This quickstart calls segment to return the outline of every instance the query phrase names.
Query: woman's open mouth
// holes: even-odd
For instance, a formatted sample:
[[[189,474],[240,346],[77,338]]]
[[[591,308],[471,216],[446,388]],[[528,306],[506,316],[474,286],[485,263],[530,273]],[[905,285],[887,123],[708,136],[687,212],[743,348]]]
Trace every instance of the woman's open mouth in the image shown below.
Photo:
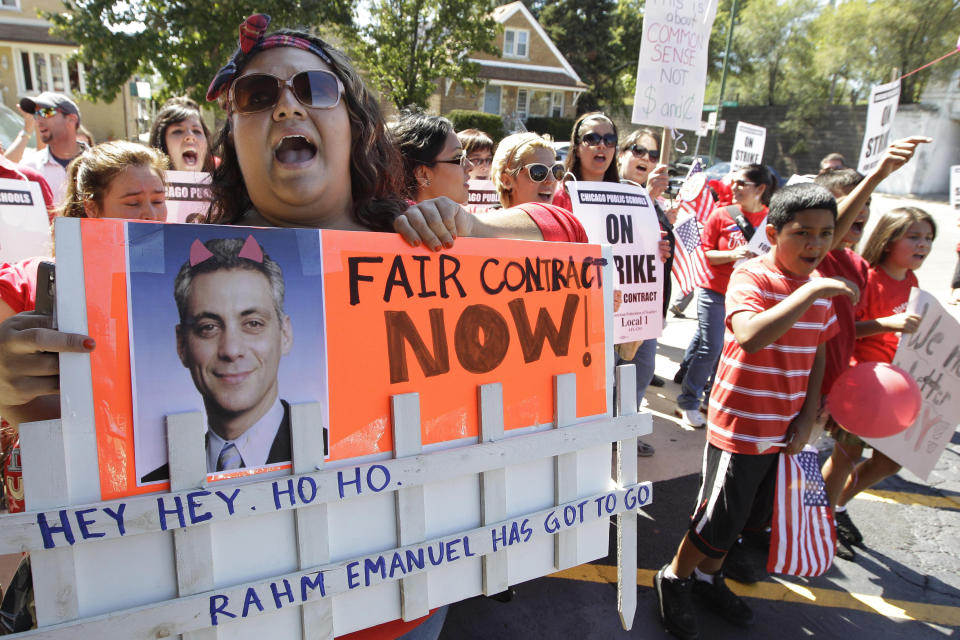
[[[554,194],[554,188],[550,188],[548,189],[542,189],[537,192],[537,198],[541,201],[545,203],[551,202]]]
[[[199,156],[195,150],[186,150],[181,153],[181,157],[182,161],[186,166],[193,167],[197,165],[199,161]]]
[[[285,165],[297,165],[306,163],[313,159],[317,153],[317,147],[303,135],[291,135],[283,137],[277,146],[274,151],[274,155],[278,162]]]

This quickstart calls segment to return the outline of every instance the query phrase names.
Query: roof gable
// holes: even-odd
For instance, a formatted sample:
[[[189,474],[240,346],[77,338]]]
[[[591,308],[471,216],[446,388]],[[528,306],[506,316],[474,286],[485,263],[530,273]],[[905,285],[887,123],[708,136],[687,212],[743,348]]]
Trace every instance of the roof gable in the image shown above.
[[[529,11],[521,0],[518,0],[514,2],[496,7],[491,14],[498,23],[503,24],[508,20],[519,12],[524,19],[528,22],[531,28],[543,41],[565,71],[578,82],[583,82],[573,68],[557,48],[548,35],[539,23]]]

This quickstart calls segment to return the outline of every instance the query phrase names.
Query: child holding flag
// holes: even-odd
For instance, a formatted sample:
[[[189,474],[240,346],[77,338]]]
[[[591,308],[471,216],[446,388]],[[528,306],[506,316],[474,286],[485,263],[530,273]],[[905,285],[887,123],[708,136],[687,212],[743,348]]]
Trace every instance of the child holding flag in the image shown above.
[[[831,298],[842,295],[857,300],[858,290],[840,278],[810,278],[820,261],[832,247],[837,208],[831,193],[817,185],[801,184],[783,189],[772,198],[765,234],[773,248],[768,254],[749,260],[732,274],[727,294],[725,342],[711,398],[708,420],[708,443],[704,455],[702,483],[691,523],[672,561],[657,572],[654,582],[661,617],[670,632],[683,639],[699,637],[692,602],[693,594],[729,621],[744,626],[754,621],[750,608],[726,586],[721,568],[725,556],[738,537],[755,505],[772,503],[779,446],[788,454],[799,453],[810,437],[820,400],[819,392],[824,362],[824,343],[838,331]]]

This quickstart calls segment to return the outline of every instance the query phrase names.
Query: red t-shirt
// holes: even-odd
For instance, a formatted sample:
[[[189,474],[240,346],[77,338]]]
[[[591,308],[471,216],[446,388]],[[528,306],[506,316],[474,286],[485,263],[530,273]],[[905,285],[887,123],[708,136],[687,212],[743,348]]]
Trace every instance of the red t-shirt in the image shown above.
[[[559,182],[554,193],[552,204],[572,212],[572,200],[569,194],[565,189],[562,182]]]
[[[736,223],[724,207],[717,207],[708,215],[701,237],[701,241],[705,251],[718,250],[723,252],[749,243],[746,239]],[[734,268],[735,260],[727,263],[709,266],[713,276],[703,285],[707,288],[722,294],[726,292],[730,278]],[[757,234],[765,231],[759,227],[766,217],[769,209],[765,206],[759,211],[754,213],[745,213],[739,205],[730,205],[738,208],[750,224],[754,226]]]
[[[520,209],[527,213],[537,225],[541,232],[545,241],[574,242],[584,243],[588,242],[586,233],[580,222],[569,210],[555,205],[536,202],[530,202],[518,205],[513,209]]]
[[[918,281],[913,271],[908,271],[904,280],[896,280],[880,267],[872,267],[869,272],[867,283],[858,306],[856,317],[857,321],[870,320],[894,315],[906,311],[911,288],[918,286]],[[856,363],[867,362],[892,362],[900,340],[899,333],[893,332],[884,332],[861,338],[856,341],[853,357]]]
[[[838,321],[839,333],[826,344],[826,358],[824,375],[821,391],[824,395],[828,394],[837,377],[849,367],[850,360],[853,355],[856,338],[856,308],[847,296],[837,296],[832,299]],[[859,255],[850,249],[838,248],[829,252],[817,267],[817,271],[824,277],[842,277],[856,284],[863,295],[867,286],[867,276],[870,269],[869,264]]]
[[[48,257],[34,257],[15,263],[0,263],[0,299],[12,308],[15,313],[34,310],[37,281],[37,267],[40,262],[52,259]]]
[[[726,327],[724,343],[709,404],[707,441],[720,449],[736,453],[752,454],[771,453],[766,445],[782,442],[788,427],[800,410],[806,398],[808,381],[818,346],[834,336],[838,327],[830,299],[817,299],[785,334],[756,353],[744,352],[733,333],[731,319],[734,314],[746,311],[761,312],[773,307],[809,280],[792,278],[775,267],[768,255],[748,260],[732,275],[726,297]]]

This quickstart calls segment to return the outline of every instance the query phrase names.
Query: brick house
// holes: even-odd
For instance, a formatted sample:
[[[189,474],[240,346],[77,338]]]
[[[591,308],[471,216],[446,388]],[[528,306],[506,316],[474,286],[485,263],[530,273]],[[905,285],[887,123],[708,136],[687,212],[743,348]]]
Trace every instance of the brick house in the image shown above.
[[[79,97],[85,90],[85,72],[83,65],[69,60],[77,45],[50,34],[51,24],[39,17],[39,11],[58,12],[65,8],[60,0],[0,0],[0,102],[15,111],[20,96],[27,95],[34,96],[44,91],[52,91],[65,94],[74,99],[80,109],[82,122],[94,135],[98,141],[120,138],[133,139],[149,118],[149,112],[144,112],[148,102],[132,96],[129,84],[124,86],[121,98],[111,102],[90,102]]]
[[[574,118],[576,99],[588,88],[522,2],[518,1],[495,8],[492,15],[504,28],[495,41],[499,54],[474,53],[469,60],[480,65],[476,79],[484,84],[480,89],[466,87],[460,83],[445,78],[438,83],[439,91],[432,96],[430,102],[431,110],[443,114],[455,109],[475,110],[502,115],[507,119],[518,118],[525,121],[529,116]]]

